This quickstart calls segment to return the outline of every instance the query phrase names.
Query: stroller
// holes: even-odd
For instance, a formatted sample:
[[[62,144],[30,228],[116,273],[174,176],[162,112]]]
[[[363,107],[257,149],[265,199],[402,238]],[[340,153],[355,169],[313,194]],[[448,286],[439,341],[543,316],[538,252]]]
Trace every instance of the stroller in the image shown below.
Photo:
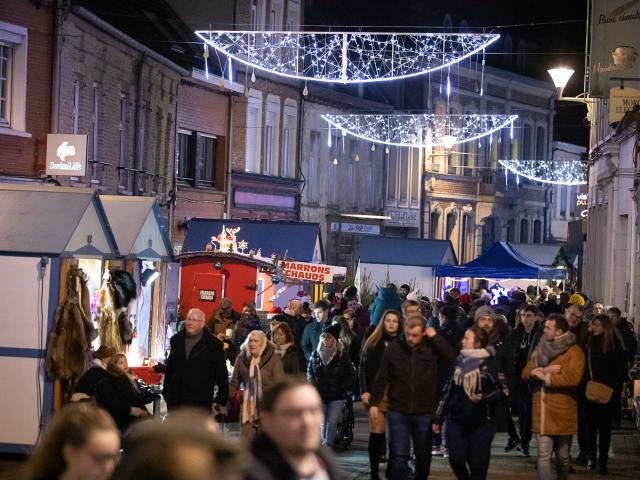
[[[334,443],[334,447],[341,447],[345,450],[349,449],[352,442],[353,442],[355,421],[354,417],[353,400],[350,394],[345,401],[342,411],[340,421],[338,422],[336,436]]]

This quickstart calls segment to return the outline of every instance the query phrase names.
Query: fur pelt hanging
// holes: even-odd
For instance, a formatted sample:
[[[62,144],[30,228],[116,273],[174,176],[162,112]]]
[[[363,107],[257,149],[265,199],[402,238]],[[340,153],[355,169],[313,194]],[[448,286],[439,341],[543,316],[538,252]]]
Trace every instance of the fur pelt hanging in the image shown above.
[[[122,351],[122,343],[116,314],[114,304],[114,298],[113,288],[109,279],[105,279],[100,289],[98,322],[99,328],[101,345],[111,346],[115,348],[118,352]]]
[[[45,364],[46,371],[49,375],[59,378],[72,381],[80,377],[85,372],[85,352],[89,349],[94,330],[89,319],[89,293],[82,269],[75,267],[70,267],[67,279],[67,293],[65,298],[56,310],[54,326],[49,336]]]

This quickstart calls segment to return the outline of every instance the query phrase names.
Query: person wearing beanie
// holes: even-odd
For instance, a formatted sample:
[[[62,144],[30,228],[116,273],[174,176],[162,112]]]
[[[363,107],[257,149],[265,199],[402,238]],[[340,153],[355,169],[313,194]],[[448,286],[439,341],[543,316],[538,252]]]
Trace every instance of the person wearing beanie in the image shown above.
[[[515,381],[512,349],[507,339],[509,335],[509,327],[504,316],[496,314],[493,308],[485,305],[478,308],[474,314],[474,323],[489,334],[489,344],[495,351],[495,361],[498,366],[499,378],[506,396],[510,396],[510,391],[514,391]],[[496,420],[497,432],[508,432],[509,439],[505,449],[506,453],[520,447],[520,440],[510,410],[510,399],[506,399],[496,404]]]
[[[569,305],[576,304],[580,306],[580,307],[584,307],[584,306],[586,302],[583,296],[578,293],[575,293],[570,296],[568,303]]]
[[[347,352],[340,341],[341,325],[336,324],[323,327],[317,347],[311,355],[307,369],[307,380],[316,387],[320,395],[323,405],[324,419],[321,430],[322,445],[331,447],[335,440],[338,422],[346,399],[351,393],[355,375],[355,370]]]

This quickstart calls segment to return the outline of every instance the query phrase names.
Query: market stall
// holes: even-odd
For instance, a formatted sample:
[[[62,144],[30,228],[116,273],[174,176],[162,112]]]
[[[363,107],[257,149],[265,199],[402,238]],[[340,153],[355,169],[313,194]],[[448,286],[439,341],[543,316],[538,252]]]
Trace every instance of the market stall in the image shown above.
[[[559,279],[564,279],[565,271],[561,268],[548,268],[537,264],[516,252],[508,242],[496,242],[489,250],[475,260],[459,266],[441,266],[436,268],[436,274],[440,279],[438,287],[439,294],[443,295],[452,286],[460,287],[463,294],[473,288],[472,281],[477,280],[487,280],[490,292],[496,301],[499,296],[506,296],[509,290],[515,287],[525,288],[530,285],[539,286],[541,281]]]
[[[18,185],[2,184],[0,188],[0,270],[2,274],[2,287],[0,291],[0,303],[3,307],[3,313],[0,317],[0,381],[5,392],[0,397],[0,410],[12,413],[3,417],[3,425],[0,431],[0,452],[28,452],[36,442],[42,426],[46,423],[54,405],[55,381],[44,373],[47,336],[54,324],[58,305],[76,285],[68,284],[69,278],[78,283],[100,282],[105,260],[118,256],[117,244],[110,229],[99,198],[93,190],[64,188],[44,185]],[[84,261],[100,267],[80,272]]]
[[[383,286],[390,282],[398,286],[405,283],[411,285],[412,289],[420,294],[430,297],[434,296],[436,292],[436,267],[443,265],[457,265],[457,259],[450,240],[428,240],[369,237],[362,240],[356,253],[355,284],[361,292],[367,285],[374,293],[378,287]]]

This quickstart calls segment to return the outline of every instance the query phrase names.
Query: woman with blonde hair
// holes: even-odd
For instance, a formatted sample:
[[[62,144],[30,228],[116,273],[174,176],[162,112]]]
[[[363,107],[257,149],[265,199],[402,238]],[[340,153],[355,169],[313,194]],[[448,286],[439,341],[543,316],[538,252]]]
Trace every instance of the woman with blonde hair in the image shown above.
[[[380,321],[365,343],[362,348],[359,371],[360,388],[362,392],[361,399],[365,407],[369,408],[370,392],[375,378],[380,366],[384,352],[388,344],[396,338],[402,330],[402,317],[399,312],[389,309],[384,312]],[[375,422],[370,420],[370,432],[368,446],[372,480],[378,480],[379,464],[386,449],[385,422],[386,415],[378,415]],[[380,406],[380,411],[386,413],[387,407],[386,394]]]
[[[44,436],[43,440],[36,448],[28,461],[26,480],[108,480],[113,473],[120,451],[120,438],[118,430],[111,416],[103,410],[87,402],[66,405],[55,415]]]
[[[241,428],[241,436],[249,442],[260,430],[260,414],[263,392],[268,389],[285,375],[282,363],[281,356],[277,354],[273,345],[262,331],[256,330],[249,333],[236,360],[232,377],[229,384],[230,388],[230,398],[234,398],[239,388],[243,390],[243,396],[240,416]]]

